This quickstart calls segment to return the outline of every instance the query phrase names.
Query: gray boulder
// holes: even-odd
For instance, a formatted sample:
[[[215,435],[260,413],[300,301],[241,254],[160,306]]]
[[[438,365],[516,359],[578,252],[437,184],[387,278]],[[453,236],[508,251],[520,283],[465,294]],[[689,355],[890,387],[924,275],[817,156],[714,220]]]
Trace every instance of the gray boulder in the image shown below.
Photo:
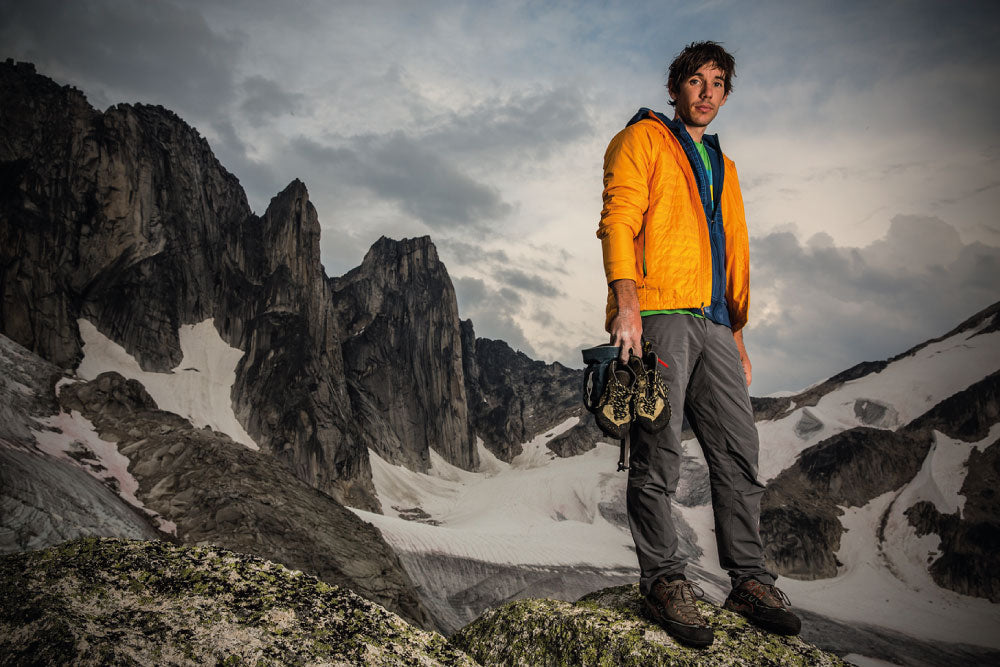
[[[715,631],[715,642],[708,649],[692,649],[680,645],[644,614],[638,586],[633,584],[600,590],[571,603],[542,599],[520,600],[491,610],[452,637],[452,642],[484,665],[619,665],[623,666],[690,665],[768,666],[773,665],[846,665],[840,658],[817,648],[796,637],[783,637],[758,630],[740,616],[705,603],[699,605]]]
[[[278,664],[471,665],[475,664],[439,635],[414,628],[394,614],[342,588],[260,558],[211,547],[178,547],[168,543],[86,538],[42,551],[0,557],[0,647],[5,662],[20,664]]]

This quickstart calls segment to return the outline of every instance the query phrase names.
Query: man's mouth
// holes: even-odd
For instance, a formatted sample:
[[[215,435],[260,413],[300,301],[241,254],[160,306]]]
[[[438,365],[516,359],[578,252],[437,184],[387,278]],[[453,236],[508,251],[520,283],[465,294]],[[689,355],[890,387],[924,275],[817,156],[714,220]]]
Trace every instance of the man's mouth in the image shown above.
[[[710,112],[713,108],[712,106],[708,105],[696,105],[695,107],[698,112],[705,113]]]

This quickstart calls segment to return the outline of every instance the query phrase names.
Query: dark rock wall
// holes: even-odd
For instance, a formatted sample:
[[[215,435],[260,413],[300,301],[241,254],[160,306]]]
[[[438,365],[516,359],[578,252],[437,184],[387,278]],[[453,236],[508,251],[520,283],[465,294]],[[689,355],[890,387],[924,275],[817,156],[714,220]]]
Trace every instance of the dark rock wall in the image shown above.
[[[388,460],[422,472],[428,468],[431,446],[449,462],[466,469],[478,467],[478,458],[469,424],[457,303],[453,285],[429,237],[393,241],[383,237],[372,246],[361,265],[344,276],[330,280],[343,346],[343,357],[355,404],[371,426],[365,430],[365,443]]]
[[[223,340],[245,352],[233,393],[234,409],[246,429],[264,449],[279,457],[302,479],[346,503],[376,509],[367,455],[347,417],[349,403],[328,288],[319,261],[319,224],[304,185],[296,180],[274,199],[262,219],[252,213],[237,179],[218,163],[203,137],[162,107],[119,105],[102,114],[91,109],[81,94],[35,74],[31,65],[0,64],[0,257],[4,310],[0,312],[0,332],[66,369],[75,366],[82,354],[76,319],[84,317],[132,354],[145,370],[168,371],[181,361],[178,326],[212,317]]]
[[[565,367],[558,363],[547,364],[533,360],[500,340],[475,338],[471,321],[463,321],[462,336],[465,358],[466,387],[470,416],[475,433],[482,438],[486,447],[500,459],[508,462],[523,451],[521,445],[539,433],[571,417],[582,415],[582,371]],[[580,443],[578,449],[584,451],[590,448],[586,443]]]

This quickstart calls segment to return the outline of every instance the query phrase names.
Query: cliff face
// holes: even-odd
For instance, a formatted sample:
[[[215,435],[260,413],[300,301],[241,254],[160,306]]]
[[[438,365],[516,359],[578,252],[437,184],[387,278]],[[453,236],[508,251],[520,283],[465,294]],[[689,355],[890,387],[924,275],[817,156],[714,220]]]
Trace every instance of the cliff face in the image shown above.
[[[364,442],[387,460],[422,472],[429,468],[431,446],[449,462],[469,470],[479,465],[469,421],[456,297],[452,283],[428,236],[396,242],[383,237],[371,247],[361,265],[347,274],[330,280],[353,404],[365,417]]]
[[[521,445],[540,432],[571,417],[581,416],[584,411],[581,400],[582,371],[567,368],[558,363],[548,364],[531,359],[522,353],[512,349],[504,341],[476,338],[471,320],[461,323],[466,388],[471,422],[475,433],[482,438],[485,446],[500,459],[508,462],[522,451]]]
[[[92,110],[78,91],[56,85],[26,64],[0,66],[0,216],[0,290],[4,295],[0,332],[63,368],[73,368],[82,356],[77,318],[85,318],[134,356],[145,370],[168,372],[181,361],[178,326],[213,318],[220,335],[229,345],[244,351],[232,397],[236,414],[258,444],[288,465],[298,477],[348,504],[377,509],[366,451],[360,445],[356,426],[347,419],[349,401],[330,295],[319,260],[319,224],[304,185],[296,180],[274,199],[263,217],[253,216],[238,181],[217,162],[204,139],[172,113],[159,107],[119,105],[102,114]]]

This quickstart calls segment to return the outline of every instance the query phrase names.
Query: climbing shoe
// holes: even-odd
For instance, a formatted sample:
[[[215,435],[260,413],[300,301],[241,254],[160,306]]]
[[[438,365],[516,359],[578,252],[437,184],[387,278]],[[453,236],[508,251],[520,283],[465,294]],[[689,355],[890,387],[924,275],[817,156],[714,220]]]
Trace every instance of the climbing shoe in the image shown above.
[[[630,357],[629,364],[637,378],[634,397],[636,420],[641,428],[650,433],[658,432],[668,425],[671,413],[668,397],[668,388],[658,369],[659,363],[657,355],[652,351],[651,347],[647,342],[645,353],[640,357]]]
[[[595,413],[595,421],[604,433],[613,438],[620,439],[625,437],[634,418],[634,402],[633,398],[636,381],[636,376],[633,370],[627,364],[623,364],[618,361],[613,361],[609,363],[606,383]]]
[[[710,646],[714,639],[714,632],[697,608],[696,601],[705,595],[701,588],[683,578],[668,581],[660,576],[653,585],[650,593],[645,596],[644,603],[647,611],[657,623],[678,641],[689,646],[700,648]]]
[[[764,584],[754,579],[747,579],[736,586],[731,592],[723,605],[724,609],[738,613],[744,616],[754,624],[767,631],[783,635],[798,635],[801,629],[801,620],[786,608],[791,604],[786,594],[772,584]]]

